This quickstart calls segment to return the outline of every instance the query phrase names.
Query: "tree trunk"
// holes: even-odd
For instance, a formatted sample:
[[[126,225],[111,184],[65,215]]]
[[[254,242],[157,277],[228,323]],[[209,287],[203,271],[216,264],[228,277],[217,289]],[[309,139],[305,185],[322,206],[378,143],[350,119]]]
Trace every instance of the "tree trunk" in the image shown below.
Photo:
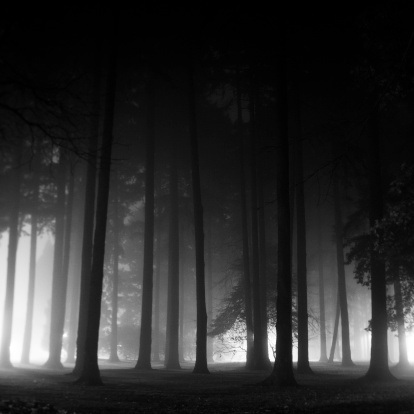
[[[328,362],[333,364],[337,340],[339,325],[340,314],[341,308],[340,310],[339,296],[339,292],[338,290],[335,318],[334,325],[334,329],[330,354]]]
[[[213,249],[212,245],[213,241],[212,233],[213,229],[213,220],[210,215],[209,225],[207,232],[207,255],[206,278],[206,287],[207,299],[206,303],[207,307],[207,313],[208,321],[212,322],[213,318]],[[214,362],[213,355],[214,355],[213,344],[213,337],[207,337],[207,358],[208,362]]]
[[[317,212],[318,216],[318,271],[319,277],[318,281],[319,289],[319,300],[320,322],[320,362],[328,362],[327,352],[326,335],[325,305],[325,291],[324,293],[325,285],[324,276],[323,257],[322,228],[322,223],[320,215],[320,209],[319,207]]]
[[[268,325],[267,302],[267,257],[266,234],[265,206],[264,195],[264,180],[263,167],[261,164],[258,169],[259,176],[258,183],[258,203],[259,207],[258,212],[259,247],[259,259],[260,281],[260,303],[262,327],[262,344],[263,350],[262,352],[267,368],[271,368],[271,365],[268,353]]]
[[[277,335],[276,344],[276,358],[271,375],[265,380],[265,384],[271,384],[279,386],[295,386],[296,382],[293,371],[292,350],[292,285],[291,262],[291,236],[290,227],[291,219],[289,191],[289,151],[287,87],[286,72],[286,51],[285,38],[286,30],[284,16],[279,16],[277,28],[278,36],[276,44],[277,50],[276,94],[277,98],[276,124],[278,137],[276,158],[277,172],[277,211],[278,233],[278,254],[277,296],[276,309],[277,314],[276,331]]]
[[[168,271],[168,287],[167,310],[166,342],[165,349],[165,359],[164,364],[167,369],[180,369],[179,354],[179,261],[179,219],[178,196],[178,182],[177,145],[174,141],[173,153],[171,158],[170,179],[170,206],[169,229],[169,248]]]
[[[205,282],[204,242],[203,208],[202,204],[200,174],[199,167],[199,156],[197,130],[196,107],[194,73],[192,51],[190,51],[188,63],[189,97],[190,148],[191,152],[191,168],[193,199],[193,205],[195,240],[196,298],[197,309],[196,358],[194,373],[209,373],[207,362],[207,316],[206,305]]]
[[[147,121],[146,153],[145,180],[145,217],[144,240],[143,288],[142,293],[142,302],[141,323],[139,356],[135,369],[151,369],[152,322],[153,290],[153,267],[154,245],[154,168],[155,146],[154,104],[154,91],[153,80],[150,75],[147,87],[147,102],[148,106]]]
[[[153,341],[152,345],[153,349],[153,362],[160,362],[160,342],[159,344],[160,336],[160,288],[161,266],[161,226],[159,222],[160,218],[158,217],[157,229],[156,244],[156,265],[155,269],[154,292],[154,308],[153,312],[154,316],[153,337]]]
[[[300,124],[300,112],[299,99],[296,98],[296,143],[296,185],[297,239],[297,296],[298,318],[298,358],[297,367],[298,373],[307,374],[313,373],[309,364],[309,349],[308,326],[308,311],[307,288],[307,269],[306,262],[307,258],[306,233],[306,215],[305,206],[304,183],[303,161],[302,140]]]
[[[116,81],[117,43],[118,12],[114,14],[114,33],[111,39],[111,45],[109,49],[109,62],[106,90],[103,121],[102,146],[100,161],[95,221],[95,227],[92,258],[92,265],[90,277],[88,304],[88,313],[81,316],[86,318],[86,334],[84,340],[84,356],[77,383],[88,385],[98,385],[102,384],[98,363],[98,347],[103,275],[107,213],[110,179],[114,113],[115,103]]]
[[[30,252],[29,278],[25,324],[21,361],[24,365],[30,363],[30,354],[33,325],[33,317],[34,299],[36,275],[36,266],[38,219],[39,192],[40,174],[39,168],[40,166],[40,155],[36,153],[36,165],[33,172],[34,181],[33,186],[33,197],[31,219],[31,229]]]
[[[119,213],[118,208],[119,202],[118,187],[119,183],[118,182],[119,179],[117,175],[115,179],[114,210],[114,226],[113,257],[113,268],[112,291],[112,296],[111,300],[112,304],[111,317],[111,328],[110,351],[109,361],[114,363],[119,362],[118,351],[118,292],[119,270],[119,242],[120,244],[119,235]]]
[[[335,217],[335,227],[336,249],[338,280],[338,293],[340,308],[341,320],[342,356],[342,366],[350,366],[354,365],[352,361],[350,344],[349,323],[347,297],[343,246],[343,229],[341,205],[338,178],[335,173],[333,180],[334,199]]]
[[[67,273],[64,268],[64,249],[67,238],[65,234],[65,216],[68,220],[68,211],[65,212],[66,175],[68,162],[65,154],[61,150],[57,174],[57,195],[55,219],[55,239],[54,252],[53,273],[50,328],[49,347],[49,356],[44,366],[51,369],[62,369],[63,365],[61,361],[62,341],[64,325],[66,299],[67,281]]]
[[[5,368],[11,368],[12,366],[10,359],[10,349],[12,333],[12,326],[14,306],[15,279],[16,267],[16,260],[19,235],[19,221],[20,199],[20,190],[22,178],[21,165],[22,161],[23,143],[20,139],[16,151],[15,168],[11,190],[11,208],[9,218],[9,234],[6,291],[3,316],[3,327],[0,354],[0,367]]]
[[[387,381],[394,378],[389,369],[388,362],[387,329],[386,292],[385,262],[372,248],[371,257],[371,304],[372,310],[371,329],[371,352],[370,365],[365,377],[368,381]],[[380,153],[380,142],[378,126],[378,107],[376,105],[369,119],[369,193],[369,215],[371,228],[382,219],[383,215],[382,174],[381,172]]]
[[[395,309],[398,327],[398,334],[399,356],[399,360],[396,368],[407,369],[410,365],[409,363],[407,349],[406,335],[404,319],[404,310],[402,296],[401,281],[398,273],[394,283],[395,305]]]
[[[251,292],[250,262],[249,255],[248,223],[247,218],[246,193],[246,181],[247,179],[245,169],[245,155],[242,122],[241,94],[240,77],[240,71],[237,67],[237,115],[240,155],[240,195],[241,217],[242,239],[243,248],[242,252],[243,264],[243,279],[245,307],[244,307],[246,330],[246,344],[247,348],[246,353],[246,369],[254,369],[254,352],[253,329],[252,313]]]
[[[72,374],[79,375],[84,362],[85,352],[84,346],[87,334],[86,317],[88,310],[88,304],[91,268],[92,264],[93,238],[95,220],[97,167],[97,157],[99,137],[100,116],[101,112],[100,98],[102,78],[100,44],[98,44],[98,49],[96,59],[92,90],[93,101],[92,110],[94,116],[91,128],[88,146],[84,209],[81,262],[80,291],[78,319],[78,328],[76,344],[76,361]]]

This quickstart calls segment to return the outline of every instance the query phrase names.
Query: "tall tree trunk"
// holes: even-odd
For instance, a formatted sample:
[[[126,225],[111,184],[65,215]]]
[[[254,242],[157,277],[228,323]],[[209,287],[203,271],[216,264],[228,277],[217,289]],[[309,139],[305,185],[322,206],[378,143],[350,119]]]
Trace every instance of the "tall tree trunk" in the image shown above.
[[[67,272],[65,275],[64,262],[65,228],[65,217],[68,218],[66,208],[65,210],[66,175],[68,162],[65,153],[61,151],[57,174],[57,195],[55,219],[55,240],[54,251],[53,274],[52,290],[51,315],[49,345],[49,356],[44,366],[53,369],[62,369],[63,365],[61,361],[62,341],[66,300],[67,278]]]
[[[169,229],[169,247],[168,270],[168,287],[167,310],[166,342],[165,347],[165,359],[164,364],[167,369],[180,369],[179,354],[179,261],[179,218],[178,195],[178,182],[177,145],[174,141],[173,153],[171,158],[170,179],[170,206]]]
[[[247,348],[246,353],[246,369],[254,369],[254,352],[253,329],[251,291],[250,263],[249,252],[248,228],[246,199],[246,181],[247,179],[245,169],[245,152],[244,148],[245,146],[243,134],[241,98],[240,69],[237,67],[237,115],[238,129],[240,153],[239,157],[240,161],[240,195],[241,217],[242,239],[243,248],[242,252],[243,264],[243,279],[245,307],[244,307],[246,330],[246,344]]]
[[[265,369],[268,367],[263,353],[263,341],[260,296],[260,281],[259,258],[258,212],[257,197],[258,192],[257,187],[257,155],[255,127],[255,116],[254,93],[255,92],[251,91],[249,99],[250,127],[250,162],[251,184],[251,237],[252,253],[251,257],[252,261],[253,312],[254,348],[254,369]],[[251,88],[253,91],[253,76],[251,76]]]
[[[119,197],[118,193],[119,179],[117,175],[115,179],[114,210],[114,220],[113,263],[112,295],[111,302],[112,306],[111,315],[111,328],[110,351],[109,362],[119,362],[118,351],[118,292],[119,270],[119,257],[120,253],[119,244],[120,243],[119,236],[119,226],[120,224],[118,207],[119,205]]]
[[[342,356],[342,366],[353,366],[351,355],[349,325],[348,309],[346,287],[345,269],[343,247],[343,229],[341,205],[338,178],[335,173],[333,181],[335,216],[335,227],[336,249],[338,280],[338,295],[341,312],[341,320]]]
[[[298,360],[297,367],[298,373],[312,374],[309,362],[308,315],[307,286],[307,269],[306,262],[307,258],[306,233],[306,217],[304,187],[303,157],[302,144],[299,98],[296,98],[296,143],[296,189],[297,221],[297,294],[298,320]]]
[[[319,300],[320,322],[320,362],[327,362],[328,360],[327,354],[326,333],[325,305],[325,291],[324,293],[325,285],[324,277],[323,256],[322,227],[322,223],[320,215],[320,206],[317,211],[318,225],[318,273],[319,277],[318,281],[319,289]]]
[[[267,302],[267,257],[266,234],[265,206],[264,195],[264,180],[263,167],[261,164],[258,168],[258,203],[259,207],[258,212],[259,247],[259,259],[260,281],[260,304],[262,328],[262,338],[263,336],[262,345],[263,349],[262,353],[264,357],[265,363],[267,368],[271,367],[271,365],[268,353],[268,325]]]
[[[370,365],[368,371],[365,375],[366,379],[372,381],[383,381],[394,379],[389,369],[388,362],[387,327],[386,294],[386,286],[385,263],[383,259],[372,248],[370,265],[371,275],[371,305],[372,309],[371,330],[371,352]],[[371,228],[383,218],[383,211],[382,178],[380,156],[380,141],[378,125],[378,105],[377,103],[369,119],[369,193],[369,215]]]
[[[145,184],[145,217],[144,240],[143,288],[142,295],[141,325],[139,355],[135,369],[151,369],[152,322],[153,290],[153,267],[154,245],[154,168],[155,146],[154,104],[154,89],[153,80],[151,74],[147,87],[147,101],[148,105],[147,122]]]
[[[271,384],[279,386],[295,386],[296,382],[293,371],[292,338],[292,285],[291,262],[291,236],[290,227],[291,219],[289,191],[289,149],[288,116],[287,82],[286,75],[286,24],[284,20],[286,16],[280,15],[277,27],[278,35],[276,45],[277,49],[276,86],[277,106],[276,117],[277,137],[278,137],[276,158],[277,172],[277,211],[278,233],[278,254],[277,296],[276,309],[277,314],[276,331],[277,335],[276,344],[276,358],[271,375],[265,380],[265,384]]]
[[[160,288],[161,266],[161,226],[159,222],[160,218],[158,217],[157,225],[156,248],[156,261],[154,287],[154,308],[153,313],[154,317],[153,332],[153,341],[152,345],[153,351],[153,362],[160,362]]]
[[[179,239],[180,246],[179,251],[180,256],[179,263],[179,296],[181,299],[179,302],[179,356],[180,362],[185,362],[184,351],[184,307],[185,289],[184,291],[185,283],[185,271],[186,261],[184,233],[184,226],[181,220],[180,222],[179,229],[180,230]]]
[[[404,310],[402,296],[401,281],[398,273],[394,283],[395,307],[398,329],[399,360],[397,366],[397,367],[401,369],[406,369],[410,365],[409,363],[407,349],[406,335],[404,319]]]
[[[330,354],[328,362],[333,364],[337,340],[339,325],[340,314],[341,310],[339,300],[339,290],[337,296],[336,309],[334,325],[334,329],[331,347]]]
[[[23,142],[20,138],[17,149],[16,147],[15,169],[12,180],[11,195],[11,208],[9,218],[9,234],[6,291],[3,316],[3,327],[0,354],[0,367],[7,368],[13,367],[10,360],[10,349],[12,333],[12,326],[14,306],[15,279],[16,267],[16,260],[19,235],[19,222],[20,200],[20,190],[22,178],[22,173],[21,168],[23,148]]]
[[[109,196],[111,162],[116,85],[117,42],[118,12],[113,17],[114,29],[109,50],[108,69],[103,121],[102,144],[99,171],[99,176],[95,220],[95,227],[92,257],[92,265],[90,277],[88,304],[88,313],[81,316],[86,317],[86,330],[87,334],[84,339],[84,356],[77,383],[88,385],[98,385],[102,384],[98,363],[98,347],[103,275],[108,200]]]
[[[88,146],[84,209],[81,263],[80,286],[80,292],[78,318],[78,327],[76,345],[76,359],[75,366],[73,370],[73,375],[79,375],[82,367],[84,363],[85,351],[84,347],[87,335],[86,316],[88,312],[88,304],[91,268],[92,264],[93,238],[95,219],[96,198],[97,164],[101,107],[101,85],[102,81],[101,56],[101,46],[99,42],[97,49],[94,68],[94,75],[92,89],[92,96],[93,100],[92,109],[93,120],[91,124],[91,128]]]
[[[203,208],[202,204],[199,164],[199,158],[197,128],[195,88],[193,61],[192,51],[190,50],[188,62],[189,98],[190,149],[191,151],[191,169],[193,200],[193,206],[195,238],[196,298],[197,329],[196,336],[196,360],[193,373],[209,373],[207,362],[207,316],[205,286],[204,240]]]
[[[40,174],[39,168],[40,166],[40,155],[36,153],[36,161],[34,171],[33,195],[31,219],[30,259],[29,270],[29,278],[25,324],[24,335],[21,359],[21,363],[28,364],[30,361],[30,354],[33,326],[33,317],[34,299],[36,275],[36,266],[38,219],[39,192]]]
[[[207,307],[207,313],[208,321],[212,322],[213,318],[213,250],[212,243],[213,220],[210,215],[209,223],[207,231],[207,255],[206,278],[206,287],[207,299],[206,303]],[[207,337],[207,358],[208,362],[214,362],[213,355],[213,337]]]

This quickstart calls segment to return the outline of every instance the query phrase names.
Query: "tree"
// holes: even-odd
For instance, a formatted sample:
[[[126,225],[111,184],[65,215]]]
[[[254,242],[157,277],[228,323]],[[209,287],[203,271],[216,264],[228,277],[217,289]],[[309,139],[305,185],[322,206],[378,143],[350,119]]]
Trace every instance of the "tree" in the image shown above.
[[[153,267],[154,245],[154,139],[154,94],[152,77],[150,76],[147,87],[148,88],[147,97],[148,110],[147,119],[146,153],[145,180],[145,218],[144,241],[144,252],[142,302],[140,341],[139,356],[135,369],[151,369],[152,318],[153,294]]]
[[[197,126],[194,73],[192,50],[190,50],[188,61],[189,101],[190,144],[191,158],[191,177],[193,197],[193,211],[194,217],[196,268],[196,304],[197,308],[196,359],[193,373],[209,373],[207,362],[207,316],[205,286],[204,240],[203,209],[202,204],[198,149],[197,134]]]
[[[15,276],[16,270],[16,261],[19,233],[19,219],[21,199],[20,193],[22,178],[22,171],[21,167],[23,156],[23,148],[24,144],[23,139],[18,138],[18,144],[14,154],[15,158],[13,169],[11,196],[11,202],[9,216],[9,234],[8,255],[6,292],[3,317],[3,328],[0,355],[0,366],[7,368],[11,368],[10,355],[10,349],[12,330],[12,325],[14,306]]]
[[[26,364],[30,362],[30,354],[33,326],[33,317],[34,297],[36,277],[36,256],[37,248],[38,226],[39,191],[40,179],[40,173],[39,169],[40,165],[40,155],[37,151],[35,155],[35,167],[33,173],[33,194],[31,218],[30,256],[29,273],[29,279],[25,325],[21,361],[22,363]]]
[[[388,362],[387,327],[386,290],[385,263],[382,257],[374,249],[372,245],[371,250],[370,271],[371,269],[371,292],[372,312],[371,327],[372,331],[371,348],[371,355],[369,368],[364,378],[370,381],[386,381],[394,379],[389,369]],[[380,158],[380,143],[378,125],[379,109],[377,103],[369,117],[369,129],[368,133],[369,139],[369,214],[370,226],[373,230],[377,224],[383,217],[383,209],[382,176]]]
[[[115,102],[117,65],[117,47],[118,9],[116,8],[113,25],[108,61],[108,72],[106,84],[105,106],[103,118],[102,145],[100,159],[98,189],[96,199],[95,226],[92,259],[92,264],[89,282],[88,301],[88,307],[87,314],[81,316],[86,317],[86,333],[84,340],[84,355],[76,383],[88,385],[102,385],[98,363],[98,347],[103,275],[107,213],[110,179],[114,113]]]
[[[312,373],[309,362],[308,315],[307,284],[307,276],[306,223],[306,217],[304,187],[303,158],[299,98],[297,100],[297,104],[296,127],[297,131],[296,142],[296,194],[297,228],[297,296],[298,318],[298,360],[297,367],[298,373]]]
[[[276,309],[277,314],[276,331],[277,335],[276,344],[276,358],[271,375],[264,382],[265,384],[281,386],[295,386],[296,382],[293,371],[292,350],[292,285],[291,262],[291,235],[290,226],[291,220],[289,190],[289,151],[287,87],[286,70],[286,28],[283,15],[279,15],[277,27],[278,33],[276,47],[277,64],[276,81],[277,110],[276,114],[277,138],[278,136],[276,157],[277,169],[277,212],[278,234],[278,254],[277,296]]]
[[[253,330],[251,294],[250,262],[249,255],[249,246],[247,217],[246,194],[245,150],[244,149],[245,146],[242,127],[242,111],[241,102],[242,98],[241,94],[240,75],[240,69],[237,67],[237,89],[236,93],[237,103],[237,132],[239,136],[239,143],[240,153],[239,158],[240,172],[239,176],[240,184],[240,197],[241,217],[242,239],[243,278],[243,282],[245,303],[246,345],[246,368],[251,370],[254,366],[254,353]]]
[[[167,369],[180,369],[179,356],[179,263],[179,216],[178,193],[178,176],[177,143],[174,141],[172,152],[170,168],[170,205],[169,228],[168,283],[167,312],[166,340],[165,351],[165,359],[164,364]]]
[[[341,206],[338,177],[335,173],[333,180],[334,199],[335,219],[335,229],[336,251],[338,278],[338,297],[340,309],[341,322],[342,354],[342,366],[353,366],[351,355],[348,310],[345,273],[343,246],[343,227]]]

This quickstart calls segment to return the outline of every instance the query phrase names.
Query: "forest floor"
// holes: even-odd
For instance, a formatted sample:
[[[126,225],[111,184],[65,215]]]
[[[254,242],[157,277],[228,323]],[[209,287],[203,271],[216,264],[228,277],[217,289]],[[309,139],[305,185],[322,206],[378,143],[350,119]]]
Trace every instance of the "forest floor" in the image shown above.
[[[182,370],[166,370],[159,366],[148,372],[134,370],[132,363],[111,364],[102,362],[101,371],[104,386],[87,386],[75,385],[73,377],[69,375],[71,368],[60,371],[47,370],[37,366],[18,366],[12,370],[0,370],[0,413],[28,413],[33,414],[50,413],[68,414],[97,413],[232,413],[368,413],[414,413],[414,369],[395,374],[399,381],[369,384],[358,380],[367,371],[367,364],[360,363],[350,368],[344,368],[338,363],[332,364],[310,363],[315,375],[296,375],[299,387],[278,388],[259,385],[270,373],[263,371],[246,371],[241,363],[218,363],[210,365],[210,375],[192,373],[192,365],[185,363]]]

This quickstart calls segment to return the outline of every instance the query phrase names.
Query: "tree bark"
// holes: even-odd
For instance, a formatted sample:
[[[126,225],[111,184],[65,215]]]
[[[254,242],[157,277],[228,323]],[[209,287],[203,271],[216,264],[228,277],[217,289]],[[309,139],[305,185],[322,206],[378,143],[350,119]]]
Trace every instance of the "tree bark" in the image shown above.
[[[320,322],[320,362],[328,362],[327,352],[326,335],[325,303],[325,291],[324,293],[325,285],[324,276],[323,255],[322,228],[322,223],[320,215],[320,209],[319,207],[317,212],[318,222],[318,271],[319,277],[318,281],[319,289],[319,300]]]
[[[406,336],[404,316],[404,310],[402,296],[401,281],[398,273],[394,283],[395,305],[395,309],[397,321],[398,329],[399,360],[396,368],[406,369],[410,366],[408,358]]]
[[[167,310],[166,342],[165,349],[165,359],[164,364],[167,369],[180,369],[179,354],[179,261],[179,218],[178,195],[178,182],[177,145],[174,141],[173,153],[171,158],[170,179],[170,206],[169,229],[169,248],[168,271],[168,287]]]
[[[193,213],[194,215],[196,276],[197,329],[196,336],[196,361],[193,373],[209,373],[207,362],[207,316],[205,286],[204,240],[203,208],[202,204],[199,164],[199,158],[197,128],[195,88],[193,61],[192,51],[190,50],[188,62],[189,100],[190,145],[191,157],[191,175],[193,198]]]
[[[113,232],[114,236],[113,247],[113,268],[112,289],[111,308],[112,306],[111,315],[111,328],[110,351],[109,362],[119,362],[118,351],[118,292],[119,270],[119,242],[120,244],[119,235],[119,213],[118,209],[119,201],[118,188],[119,184],[117,175],[115,179],[114,210],[114,228]]]
[[[109,50],[108,70],[103,121],[102,146],[100,161],[95,221],[95,227],[92,257],[92,265],[89,284],[88,311],[86,315],[86,328],[87,334],[84,339],[84,356],[80,370],[80,375],[76,382],[87,385],[101,385],[102,382],[98,365],[98,350],[99,330],[104,264],[107,211],[109,194],[114,114],[116,86],[117,42],[118,13],[114,13],[114,29]]]
[[[160,362],[160,345],[159,341],[160,337],[160,290],[161,264],[161,226],[159,222],[160,218],[158,217],[157,227],[156,246],[156,261],[154,287],[154,308],[153,313],[154,317],[153,332],[153,342],[152,346],[153,350],[153,362]]]
[[[291,219],[289,191],[289,151],[287,87],[286,70],[286,29],[285,16],[281,14],[278,20],[277,28],[278,34],[276,45],[277,49],[276,86],[277,107],[276,116],[277,138],[278,136],[276,157],[277,171],[277,211],[278,233],[278,254],[277,296],[276,309],[277,315],[276,330],[277,334],[276,345],[276,358],[271,375],[263,383],[281,386],[293,386],[297,384],[293,372],[292,347],[292,285],[291,262],[291,236],[290,227]]]
[[[147,87],[147,103],[148,105],[147,122],[145,184],[145,217],[144,240],[143,288],[142,293],[142,302],[141,323],[139,356],[135,369],[151,369],[152,322],[153,290],[153,268],[154,246],[154,168],[155,146],[154,104],[154,91],[153,80],[150,74]]]
[[[297,296],[298,318],[298,356],[297,369],[298,373],[307,374],[313,373],[309,364],[309,348],[308,325],[308,311],[307,288],[307,268],[306,263],[307,257],[306,234],[306,216],[305,205],[304,184],[303,161],[302,140],[300,124],[300,112],[299,99],[296,97],[296,155],[296,208],[297,224],[296,228],[297,232]]]
[[[40,154],[35,154],[36,158],[35,167],[33,173],[34,180],[33,187],[33,195],[31,219],[30,259],[29,270],[29,278],[25,324],[21,361],[24,365],[30,363],[30,355],[33,325],[33,317],[34,299],[36,276],[36,266],[38,219],[39,191],[40,177],[40,173],[39,169],[40,165]]]
[[[8,254],[7,274],[6,285],[6,291],[3,316],[3,327],[0,354],[0,366],[3,368],[12,368],[10,357],[10,349],[12,333],[12,326],[14,307],[15,277],[16,269],[16,260],[19,235],[19,222],[20,200],[20,190],[22,178],[22,173],[21,168],[23,148],[23,142],[20,138],[17,149],[16,147],[15,169],[12,180],[11,207],[9,218],[9,231]]]
[[[237,117],[240,153],[239,157],[240,173],[240,197],[241,217],[242,239],[243,279],[245,307],[244,306],[246,330],[246,344],[247,348],[246,353],[246,369],[253,369],[254,365],[254,352],[253,329],[252,311],[250,267],[249,248],[246,196],[246,181],[247,179],[245,169],[245,155],[242,122],[241,94],[240,75],[240,69],[237,67]]]
[[[51,315],[49,345],[49,356],[44,366],[53,369],[63,369],[63,365],[61,361],[62,339],[63,334],[66,300],[67,278],[67,273],[64,268],[64,248],[66,239],[65,232],[65,218],[67,219],[67,212],[65,208],[66,176],[68,162],[65,153],[61,151],[57,174],[57,195],[55,219],[55,240],[54,251],[53,274],[52,290]]]
[[[371,355],[369,368],[364,378],[370,381],[387,381],[395,378],[389,370],[388,361],[387,328],[386,293],[386,286],[385,263],[372,247],[370,268],[371,272],[371,305],[372,309],[371,330]],[[378,110],[377,103],[369,119],[369,193],[369,209],[370,227],[372,228],[382,219],[383,213],[382,175],[380,157],[380,142],[378,126]]]
[[[342,356],[342,366],[350,366],[354,365],[351,356],[349,325],[348,309],[346,287],[345,269],[343,247],[343,227],[342,218],[341,203],[338,178],[335,173],[333,180],[334,199],[335,217],[335,229],[336,251],[338,278],[338,295],[340,308],[341,320]]]

